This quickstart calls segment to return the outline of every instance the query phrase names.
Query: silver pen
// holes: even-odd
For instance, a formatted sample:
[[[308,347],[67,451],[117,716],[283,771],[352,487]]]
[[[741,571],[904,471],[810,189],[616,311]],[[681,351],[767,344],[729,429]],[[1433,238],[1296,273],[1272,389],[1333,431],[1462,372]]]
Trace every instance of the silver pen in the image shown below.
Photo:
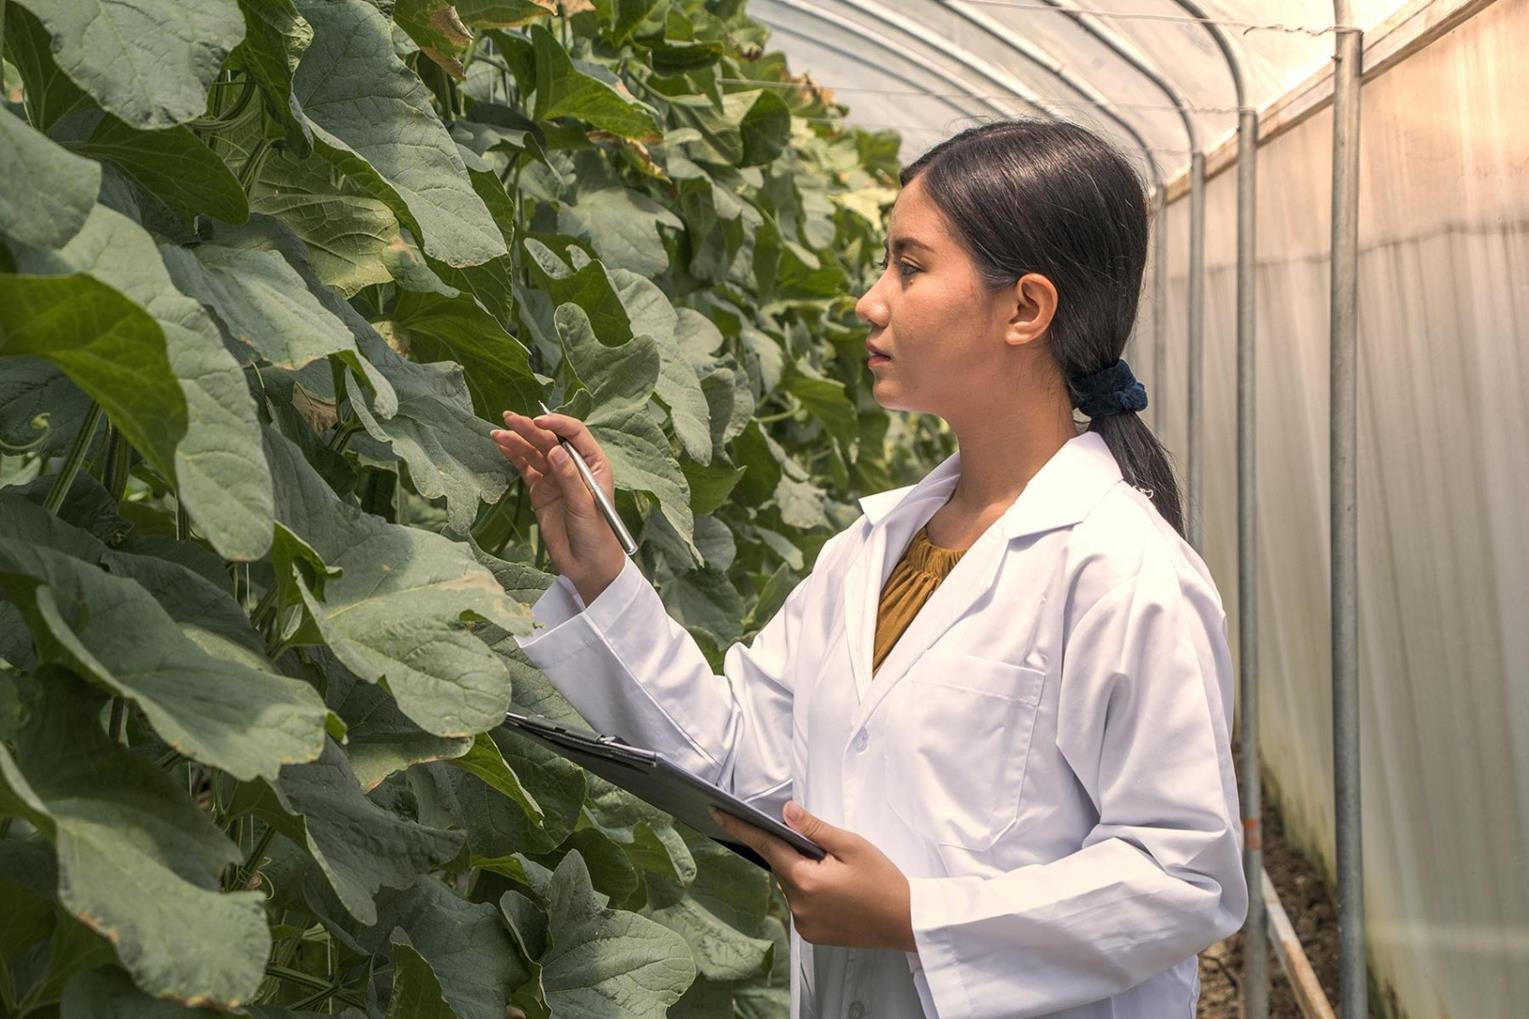
[[[565,438],[558,436],[559,443],[568,453],[603,514],[626,554],[631,557],[636,553],[637,545],[624,525],[611,502],[595,478],[589,466],[570,442]],[[549,415],[553,413],[544,402],[538,401],[543,413]]]

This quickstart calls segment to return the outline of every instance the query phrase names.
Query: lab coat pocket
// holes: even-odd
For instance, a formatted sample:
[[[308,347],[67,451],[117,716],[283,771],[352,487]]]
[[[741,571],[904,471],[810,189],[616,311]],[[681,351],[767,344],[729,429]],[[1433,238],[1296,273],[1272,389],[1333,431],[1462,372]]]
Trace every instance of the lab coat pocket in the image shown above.
[[[955,846],[972,851],[988,850],[1015,822],[1019,813],[1020,793],[1045,679],[1044,671],[996,659],[931,648],[916,662],[905,679],[899,708],[888,721],[891,810],[916,832],[937,845]]]

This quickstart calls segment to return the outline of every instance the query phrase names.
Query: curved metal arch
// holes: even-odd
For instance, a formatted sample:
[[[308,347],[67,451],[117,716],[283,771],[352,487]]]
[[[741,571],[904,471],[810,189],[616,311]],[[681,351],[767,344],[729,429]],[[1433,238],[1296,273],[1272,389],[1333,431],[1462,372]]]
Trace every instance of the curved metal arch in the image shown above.
[[[894,41],[864,25],[830,11],[823,10],[819,4],[798,0],[766,0],[816,19],[828,22],[855,33],[879,47],[915,64],[945,80],[1002,116],[1011,116],[1014,111],[1005,109],[980,93],[973,92],[970,84],[954,74],[946,67],[897,45]],[[1049,119],[1057,119],[1057,113],[1042,104],[1038,96],[1006,89],[1015,99],[1036,113]]]
[[[901,73],[873,63],[863,55],[817,38],[784,24],[772,23],[771,29],[800,37],[849,61],[866,65],[878,73],[921,89],[921,83]],[[931,61],[913,60],[911,55],[890,45],[890,41],[884,43],[871,39],[879,48],[887,48],[899,58],[907,58],[923,69],[938,74],[941,69]],[[1004,109],[981,95],[969,93],[956,101],[964,101],[968,97],[972,102],[981,103],[998,114],[1007,115]],[[940,101],[962,116],[971,116],[950,100],[941,97]],[[966,90],[966,84],[946,76],[947,81]],[[777,3],[781,0],[769,0]]]

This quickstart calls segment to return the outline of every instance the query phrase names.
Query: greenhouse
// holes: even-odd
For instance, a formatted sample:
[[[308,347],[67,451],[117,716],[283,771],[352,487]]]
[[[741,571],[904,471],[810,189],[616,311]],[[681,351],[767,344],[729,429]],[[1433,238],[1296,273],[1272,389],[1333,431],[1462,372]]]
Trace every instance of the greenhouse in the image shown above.
[[[0,1014],[27,1018],[346,1015],[352,1019],[794,1019],[1521,1016],[1529,1013],[1529,460],[1529,129],[1528,0],[0,0]]]

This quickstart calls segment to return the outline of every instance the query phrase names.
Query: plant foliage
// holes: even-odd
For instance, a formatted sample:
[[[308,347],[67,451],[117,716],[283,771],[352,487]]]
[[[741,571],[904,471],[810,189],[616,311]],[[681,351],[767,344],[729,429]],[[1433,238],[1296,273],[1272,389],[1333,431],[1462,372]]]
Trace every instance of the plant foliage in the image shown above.
[[[896,423],[871,398],[852,298],[871,280],[897,169],[897,137],[846,127],[842,105],[789,70],[736,0],[10,0],[0,3],[0,454],[0,1013],[70,1017],[212,1014],[413,1017],[783,1015],[787,1000],[786,908],[767,872],[499,724],[508,706],[579,720],[510,638],[531,632],[529,606],[551,581],[524,487],[488,437],[503,411],[547,403],[586,420],[615,463],[618,509],[640,539],[639,564],[715,666],[778,609],[829,536],[859,516],[854,496],[904,483],[949,447],[945,433]]]

